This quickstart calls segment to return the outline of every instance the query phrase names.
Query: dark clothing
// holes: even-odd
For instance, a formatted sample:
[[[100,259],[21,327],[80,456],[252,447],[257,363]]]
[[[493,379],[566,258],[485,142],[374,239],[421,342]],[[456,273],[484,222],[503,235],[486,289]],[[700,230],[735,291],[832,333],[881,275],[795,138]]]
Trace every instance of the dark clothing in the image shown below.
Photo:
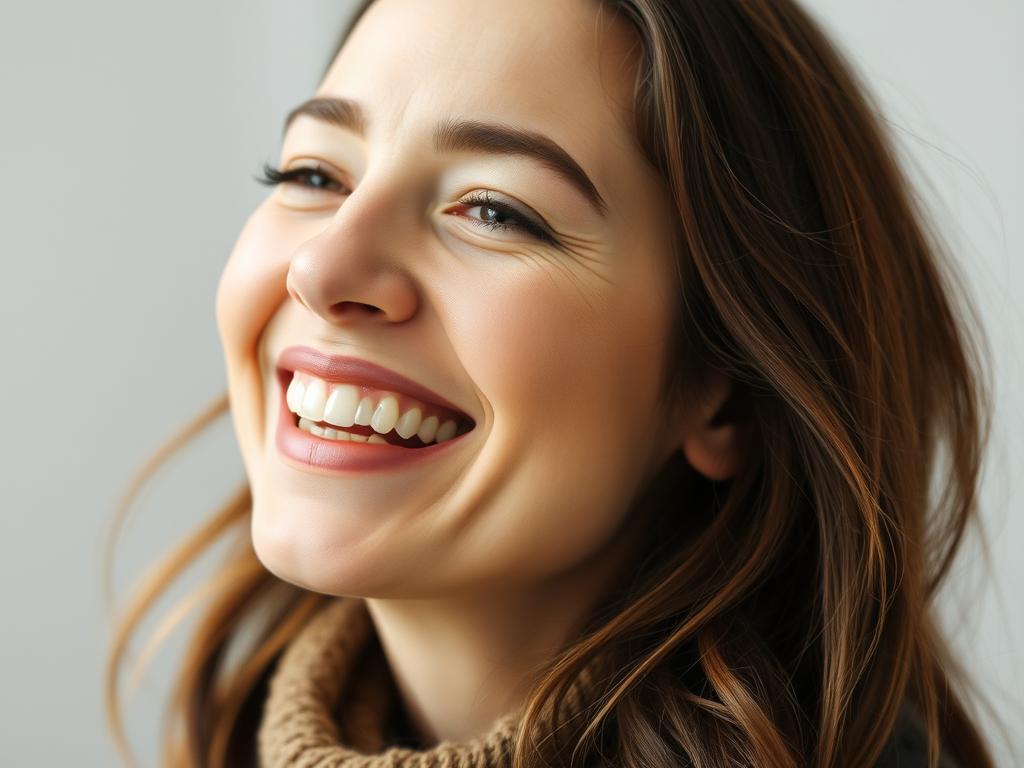
[[[891,737],[876,763],[874,768],[927,768],[927,735],[919,718],[909,715],[899,719]],[[939,768],[963,768],[963,766],[946,751],[942,750],[940,754]]]

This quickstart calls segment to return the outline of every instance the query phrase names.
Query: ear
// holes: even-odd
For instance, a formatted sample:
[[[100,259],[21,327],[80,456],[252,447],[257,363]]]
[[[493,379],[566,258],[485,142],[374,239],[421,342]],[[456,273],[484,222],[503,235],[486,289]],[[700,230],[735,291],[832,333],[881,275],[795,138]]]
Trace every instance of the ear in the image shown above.
[[[721,372],[713,370],[708,374],[704,386],[691,401],[679,404],[684,412],[676,432],[675,444],[681,447],[686,459],[697,471],[711,480],[718,481],[730,478],[736,473],[743,458],[747,431],[746,409],[739,408],[734,383]]]

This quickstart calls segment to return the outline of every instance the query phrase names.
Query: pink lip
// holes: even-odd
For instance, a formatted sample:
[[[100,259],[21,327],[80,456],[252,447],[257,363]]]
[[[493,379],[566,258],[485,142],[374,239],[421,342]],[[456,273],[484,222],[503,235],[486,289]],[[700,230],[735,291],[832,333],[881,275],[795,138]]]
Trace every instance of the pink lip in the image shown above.
[[[293,346],[285,349],[279,357],[277,369],[279,412],[275,441],[278,452],[299,463],[319,469],[363,472],[394,469],[419,463],[448,452],[466,436],[468,430],[446,441],[419,448],[409,448],[395,445],[333,440],[316,436],[297,427],[297,417],[287,408],[286,393],[293,371],[302,370],[328,381],[345,382],[395,391],[450,410],[472,429],[476,423],[460,409],[429,389],[393,371],[357,358],[325,355],[309,347]]]
[[[371,362],[353,357],[327,355],[307,346],[289,346],[278,357],[278,370],[296,371],[301,370],[328,381],[349,383],[389,390],[408,395],[416,399],[445,408],[475,423],[464,411],[428,388],[396,372]]]

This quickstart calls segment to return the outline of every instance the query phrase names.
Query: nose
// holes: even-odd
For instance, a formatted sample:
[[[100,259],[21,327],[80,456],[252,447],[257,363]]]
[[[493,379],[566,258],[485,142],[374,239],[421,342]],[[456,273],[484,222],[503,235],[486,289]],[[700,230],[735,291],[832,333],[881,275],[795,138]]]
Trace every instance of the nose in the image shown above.
[[[416,313],[418,299],[416,287],[401,260],[400,226],[396,221],[396,211],[401,209],[382,186],[372,187],[365,181],[343,201],[336,214],[322,231],[299,246],[291,258],[286,279],[286,289],[293,299],[332,325],[343,326],[358,322],[385,323],[402,322]]]

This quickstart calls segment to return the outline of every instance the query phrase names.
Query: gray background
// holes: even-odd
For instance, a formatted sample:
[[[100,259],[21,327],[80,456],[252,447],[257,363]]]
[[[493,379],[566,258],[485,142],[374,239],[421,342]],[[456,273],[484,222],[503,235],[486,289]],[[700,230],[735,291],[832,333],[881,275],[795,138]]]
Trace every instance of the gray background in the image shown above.
[[[225,381],[213,310],[217,278],[245,218],[267,191],[251,180],[264,160],[275,160],[283,116],[313,91],[349,4],[327,0],[142,3],[116,0],[66,1],[0,5],[0,146],[4,176],[0,191],[0,250],[3,259],[2,400],[9,407],[0,441],[0,580],[5,613],[0,643],[5,661],[0,694],[0,764],[24,766],[116,764],[102,715],[101,672],[109,633],[100,588],[102,545],[114,504],[133,469],[189,417],[224,390]],[[995,351],[997,410],[982,499],[992,558],[991,571],[984,569],[977,538],[970,542],[941,605],[956,648],[1009,725],[1024,722],[1024,706],[1013,692],[1024,690],[1024,614],[1019,603],[1024,584],[1021,462],[1024,457],[1024,364],[1020,343],[1024,273],[1021,265],[1024,113],[1017,90],[1024,68],[1018,38],[1024,29],[1024,5],[1015,0],[939,3],[930,0],[812,0],[806,4],[821,17],[864,70],[901,139],[909,167],[932,204],[972,283]],[[199,522],[245,477],[226,418],[147,487],[124,533],[114,569],[119,596],[150,562]],[[131,745],[146,765],[155,765],[160,709],[192,621],[186,621],[164,646],[126,708]],[[146,637],[165,608],[201,581],[213,561],[209,556],[162,600],[141,629]],[[1020,732],[1004,744],[986,717],[1002,766],[1024,765]]]

